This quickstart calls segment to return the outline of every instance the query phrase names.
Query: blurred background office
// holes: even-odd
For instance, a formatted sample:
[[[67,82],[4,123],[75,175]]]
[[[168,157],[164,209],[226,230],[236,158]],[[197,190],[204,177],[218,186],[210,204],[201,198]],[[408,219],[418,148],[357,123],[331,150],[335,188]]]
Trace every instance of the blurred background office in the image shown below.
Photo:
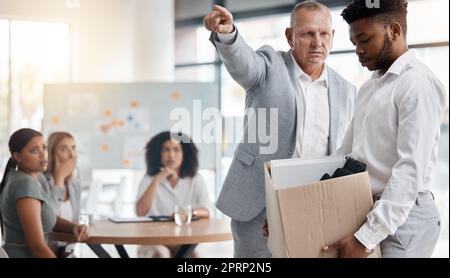
[[[41,130],[44,115],[43,94],[44,84],[74,82],[203,82],[214,83],[218,87],[220,108],[223,118],[223,142],[218,150],[216,167],[200,171],[210,188],[211,201],[216,199],[237,145],[235,138],[239,138],[244,114],[245,92],[227,73],[208,39],[210,34],[203,28],[202,19],[210,11],[213,4],[223,5],[232,12],[239,30],[254,49],[268,43],[278,50],[288,50],[288,45],[284,36],[284,30],[289,24],[290,11],[298,1],[292,0],[33,0],[0,0],[0,172],[4,169],[8,156],[7,140],[12,132],[23,127]],[[408,18],[408,40],[410,47],[416,50],[418,58],[430,67],[449,91],[449,0],[410,0]],[[138,182],[144,171],[120,169],[92,169],[82,174],[83,182],[82,206],[84,210],[98,216],[111,215],[130,216],[134,214],[134,204]],[[336,31],[333,50],[327,63],[358,87],[370,77],[370,73],[361,67],[348,38],[348,27],[339,15],[349,0],[326,0],[321,2],[331,8]],[[442,125],[438,164],[434,172],[433,188],[442,216],[442,233],[433,257],[449,257],[449,128],[448,103]],[[211,250],[205,249],[205,256],[221,256]],[[222,256],[232,256],[232,247],[227,246],[229,251]],[[216,217],[223,217],[219,212],[215,211]]]

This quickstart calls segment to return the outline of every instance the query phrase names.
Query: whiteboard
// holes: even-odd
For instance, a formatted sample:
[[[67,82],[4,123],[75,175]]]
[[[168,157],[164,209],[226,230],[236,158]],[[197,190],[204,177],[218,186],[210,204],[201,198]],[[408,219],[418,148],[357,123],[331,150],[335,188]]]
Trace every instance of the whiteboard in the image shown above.
[[[141,170],[145,169],[145,146],[152,137],[160,132],[169,130],[181,120],[171,119],[171,113],[178,108],[188,111],[191,118],[188,125],[183,125],[182,131],[193,137],[194,122],[193,112],[212,108],[219,109],[219,92],[217,84],[203,83],[114,83],[112,84],[57,84],[45,85],[44,92],[44,114],[43,131],[45,136],[56,131],[67,131],[75,136],[78,152],[78,166],[83,169],[132,169]],[[216,169],[217,144],[196,140],[196,145],[199,150],[199,165],[201,169]],[[199,117],[202,126],[209,122]]]

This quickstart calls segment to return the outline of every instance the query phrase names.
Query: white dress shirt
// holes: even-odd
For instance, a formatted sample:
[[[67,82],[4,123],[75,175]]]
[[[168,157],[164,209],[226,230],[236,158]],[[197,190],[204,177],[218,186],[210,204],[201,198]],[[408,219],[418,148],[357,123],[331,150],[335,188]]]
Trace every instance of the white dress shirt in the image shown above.
[[[300,68],[291,52],[291,57],[294,67],[294,73],[297,78],[297,86],[295,94],[297,106],[297,111],[304,111],[304,115],[298,115],[297,119],[296,142],[295,151],[292,158],[304,158],[321,157],[329,154],[329,141],[330,115],[328,89],[328,84],[327,67],[325,63],[320,77],[314,81]],[[231,44],[236,36],[236,28],[231,34],[222,34],[218,33],[218,38],[221,43]],[[303,106],[301,110],[300,104]]]
[[[366,223],[355,233],[355,237],[368,249],[372,249],[389,235],[393,235],[396,231],[406,220],[417,198],[419,192],[426,192],[431,190],[431,174],[436,162],[441,120],[445,104],[446,95],[444,87],[428,67],[416,59],[413,51],[407,51],[395,61],[386,73],[382,76],[377,72],[362,86],[356,99],[354,118],[351,123],[341,146],[338,150],[338,154],[350,154],[354,158],[367,164],[373,196],[380,197],[367,217]]]
[[[203,178],[200,174],[198,174],[192,178],[188,177],[184,178],[180,178],[175,188],[172,187],[167,179],[162,179],[155,193],[152,205],[146,216],[165,216],[173,214],[175,205],[182,206],[191,205],[193,210],[200,208],[210,208],[210,201],[207,186]],[[141,198],[151,184],[153,178],[147,175],[145,175],[141,181],[138,189],[137,200]]]
[[[237,32],[236,28],[234,26],[234,31],[231,33],[227,34],[217,33],[219,41],[220,42],[226,44],[231,44],[234,40],[236,36]]]
[[[328,155],[329,143],[330,116],[327,75],[327,66],[324,64],[321,76],[313,82],[310,76],[303,72],[291,52],[291,56],[294,66],[294,73],[297,78],[296,98],[297,102],[297,111],[304,111],[303,117],[297,116],[296,144],[295,151],[293,155],[294,158],[303,158],[322,157]],[[299,109],[301,104],[304,109]]]

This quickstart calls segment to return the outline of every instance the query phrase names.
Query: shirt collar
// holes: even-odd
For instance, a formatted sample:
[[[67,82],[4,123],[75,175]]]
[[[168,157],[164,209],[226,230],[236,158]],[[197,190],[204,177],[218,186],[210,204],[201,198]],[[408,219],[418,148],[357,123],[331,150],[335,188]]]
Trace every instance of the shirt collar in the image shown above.
[[[173,187],[172,187],[168,179],[167,178],[163,178],[160,183],[166,187],[169,191],[169,192],[174,193],[175,193],[176,190],[180,188],[180,183],[182,179],[180,178],[177,183],[174,189]]]
[[[411,61],[412,61],[416,58],[415,53],[413,50],[408,50],[398,58],[396,60],[390,67],[386,73],[385,76],[388,72],[389,73],[396,75],[400,75],[405,68],[410,65]],[[382,76],[379,71],[375,71],[373,75],[373,78],[378,78],[382,77]]]
[[[311,79],[309,75],[304,72],[298,64],[293,55],[292,50],[290,53],[291,57],[294,67],[294,75],[297,79],[302,78],[306,78],[310,80]],[[325,86],[328,87],[328,74],[327,76],[328,68],[327,66],[324,62],[324,66],[321,75],[315,82],[324,82]]]

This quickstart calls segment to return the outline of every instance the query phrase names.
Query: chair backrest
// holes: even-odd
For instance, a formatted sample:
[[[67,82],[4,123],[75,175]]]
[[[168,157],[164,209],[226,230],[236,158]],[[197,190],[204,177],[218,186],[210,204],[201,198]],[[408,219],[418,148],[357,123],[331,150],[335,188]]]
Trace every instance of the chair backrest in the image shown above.
[[[82,207],[85,210],[94,214],[94,217],[97,216],[96,208],[97,206],[97,200],[100,194],[99,193],[101,189],[102,184],[101,181],[97,180],[93,180],[90,184],[87,193],[85,202]]]
[[[89,189],[86,205],[86,210],[92,212],[96,216],[100,214],[105,215],[109,214],[111,216],[119,215],[121,211],[123,204],[124,200],[123,198],[127,183],[127,176],[122,176],[118,182],[114,183],[103,183],[102,181],[98,180],[93,181]],[[99,211],[100,207],[103,208],[103,211]],[[106,214],[105,207],[109,210]]]
[[[127,178],[126,176],[123,176],[120,181],[117,190],[117,196],[113,204],[113,208],[116,215],[118,215],[120,212],[122,208],[123,204],[123,199],[125,188],[126,188]]]

